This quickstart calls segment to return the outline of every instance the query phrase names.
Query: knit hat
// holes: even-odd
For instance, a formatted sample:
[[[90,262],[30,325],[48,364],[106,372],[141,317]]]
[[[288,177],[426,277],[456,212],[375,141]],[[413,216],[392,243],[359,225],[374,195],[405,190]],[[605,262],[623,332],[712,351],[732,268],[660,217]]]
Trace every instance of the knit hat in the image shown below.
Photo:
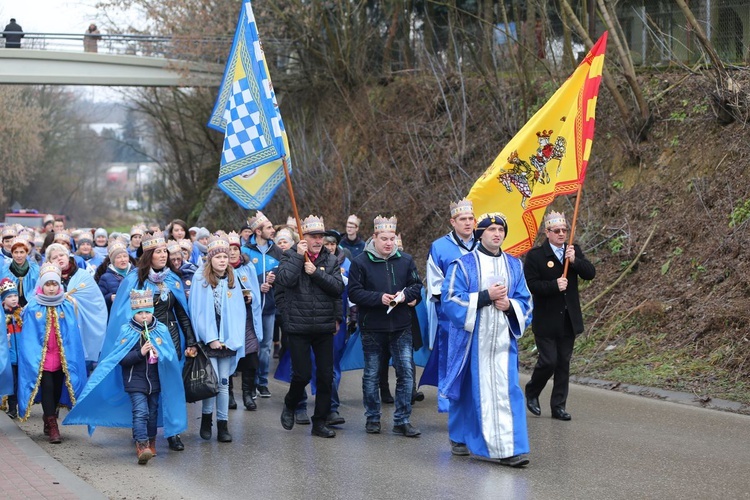
[[[209,238],[211,235],[207,228],[203,227],[197,229],[196,234],[196,240],[198,240],[204,238]]]
[[[40,276],[38,282],[39,285],[42,286],[48,282],[53,281],[59,284],[61,283],[61,277],[62,271],[55,263],[48,262],[41,266],[40,272]]]
[[[119,255],[123,253],[127,253],[127,246],[122,240],[117,240],[113,242],[108,246],[108,255],[111,262],[114,262],[115,258]]]
[[[493,213],[487,213],[480,215],[477,219],[476,224],[475,237],[480,238],[486,228],[493,224],[497,224],[502,226],[507,236],[508,230],[506,216],[498,211]]]
[[[77,246],[81,246],[82,244],[87,243],[93,246],[93,240],[90,233],[88,232],[83,232],[78,238],[74,238],[76,242]]]
[[[0,302],[4,301],[8,297],[12,295],[18,295],[18,293],[16,285],[13,281],[8,278],[3,278],[0,282]]]
[[[153,293],[151,289],[141,290],[132,289],[130,293],[130,301],[132,313],[134,315],[140,312],[147,312],[154,313],[154,306]]]
[[[222,253],[229,255],[229,241],[225,238],[217,236],[212,236],[209,240],[207,247],[207,258],[211,259],[215,256]]]
[[[106,238],[108,235],[106,229],[102,228],[97,228],[94,234],[94,238],[96,238],[102,236]]]

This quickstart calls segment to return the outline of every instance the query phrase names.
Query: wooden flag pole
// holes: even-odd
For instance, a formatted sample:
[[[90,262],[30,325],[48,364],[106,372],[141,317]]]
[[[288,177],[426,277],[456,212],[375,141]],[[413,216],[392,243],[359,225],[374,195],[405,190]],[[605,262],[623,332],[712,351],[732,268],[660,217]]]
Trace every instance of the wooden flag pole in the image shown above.
[[[299,215],[297,206],[291,181],[291,177],[289,172],[287,160],[287,156],[285,154],[282,158],[282,162],[283,166],[288,190],[297,227],[300,238],[302,234],[301,221]]]
[[[574,212],[571,224],[571,228],[569,238],[569,245],[572,245],[574,241],[577,217],[578,215],[581,196],[582,190],[582,181],[578,186],[577,196],[575,205]],[[566,257],[564,265],[564,269],[562,277],[565,278],[567,277],[569,262]]]

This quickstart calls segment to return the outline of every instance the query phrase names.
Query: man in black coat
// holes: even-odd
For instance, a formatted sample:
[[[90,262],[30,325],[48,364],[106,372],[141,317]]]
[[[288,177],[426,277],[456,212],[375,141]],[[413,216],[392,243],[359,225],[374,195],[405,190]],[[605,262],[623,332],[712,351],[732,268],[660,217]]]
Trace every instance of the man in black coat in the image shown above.
[[[312,374],[311,348],[315,356],[317,389],[311,433],[316,436],[330,438],[335,437],[335,431],[326,424],[330,412],[333,377],[333,336],[338,330],[343,313],[341,296],[344,289],[344,285],[340,267],[335,256],[329,253],[323,244],[325,229],[323,219],[310,215],[302,223],[302,238],[297,245],[283,253],[274,284],[283,290],[283,306],[281,310],[283,328],[291,358],[292,374],[289,390],[285,398],[281,419],[282,426],[289,431],[293,428],[295,421],[294,411],[303,398],[306,385],[310,382]]]
[[[24,36],[23,31],[20,25],[16,23],[16,18],[11,18],[9,24],[5,26],[3,36],[5,39],[5,48],[21,48],[21,40]]]
[[[348,292],[350,301],[359,307],[358,318],[365,361],[363,377],[363,398],[366,411],[366,432],[372,434],[380,433],[381,427],[380,421],[379,374],[381,359],[392,357],[397,378],[393,432],[409,437],[417,437],[421,432],[410,424],[414,372],[413,365],[412,313],[411,308],[421,296],[421,282],[412,257],[398,251],[396,244],[396,217],[386,218],[378,216],[374,221],[374,235],[366,245],[364,251],[352,261],[349,272]]]
[[[566,421],[572,418],[566,410],[566,402],[568,393],[570,361],[576,336],[584,331],[578,291],[578,278],[592,280],[596,273],[594,266],[585,257],[579,246],[566,244],[568,225],[564,214],[552,211],[545,217],[544,223],[547,239],[543,244],[530,250],[525,259],[524,272],[534,303],[532,327],[538,352],[538,359],[530,380],[525,389],[528,411],[538,416],[542,413],[538,398],[550,377],[554,376],[553,388],[550,401],[553,418]],[[567,258],[569,264],[567,277],[563,277],[564,262]]]

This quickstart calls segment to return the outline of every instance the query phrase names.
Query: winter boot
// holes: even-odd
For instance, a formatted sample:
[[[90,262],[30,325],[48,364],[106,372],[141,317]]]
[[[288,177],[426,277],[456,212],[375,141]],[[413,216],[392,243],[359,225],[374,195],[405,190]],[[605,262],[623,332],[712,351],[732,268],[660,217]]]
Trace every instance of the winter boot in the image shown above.
[[[229,376],[229,386],[228,390],[229,400],[228,409],[235,410],[238,406],[235,399],[233,392],[233,376]]]
[[[149,443],[145,441],[141,442],[136,442],[136,451],[139,465],[145,465],[153,456],[149,446]]]
[[[57,419],[54,415],[52,416],[45,416],[43,417],[45,424],[48,429],[48,439],[49,443],[58,444],[62,441],[61,437],[57,423]]]
[[[153,457],[157,456],[156,447],[155,442],[156,444],[156,437],[151,437],[150,439],[149,437],[148,445]]]
[[[254,396],[256,393],[255,380],[254,382],[255,371],[245,370],[241,372],[242,376],[242,383],[243,403],[247,411],[255,411],[257,407]]]
[[[207,440],[211,439],[212,430],[211,432],[212,426],[212,420],[213,414],[202,414],[200,430],[199,434],[202,439]]]
[[[14,419],[18,417],[17,402],[17,398],[13,395],[9,395],[7,398],[7,414],[10,418]]]
[[[232,442],[232,437],[228,430],[228,420],[217,420],[217,440],[220,442],[226,442],[224,443]]]

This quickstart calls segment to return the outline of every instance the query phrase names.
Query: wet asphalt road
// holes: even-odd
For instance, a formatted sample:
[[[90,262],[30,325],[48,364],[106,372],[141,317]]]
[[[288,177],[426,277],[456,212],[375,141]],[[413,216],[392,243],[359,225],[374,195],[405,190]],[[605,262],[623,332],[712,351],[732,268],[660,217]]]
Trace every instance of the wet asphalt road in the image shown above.
[[[202,440],[198,435],[200,405],[189,405],[190,429],[182,436],[187,449],[182,453],[170,452],[160,435],[158,454],[146,467],[136,466],[128,430],[99,428],[91,439],[82,427],[63,427],[65,443],[56,447],[41,441],[41,423],[30,421],[23,426],[41,445],[66,466],[112,498],[233,498],[400,499],[404,498],[453,499],[511,498],[515,499],[720,498],[750,498],[750,417],[676,404],[582,386],[572,386],[568,406],[574,420],[565,423],[551,419],[544,403],[542,417],[529,416],[530,465],[524,469],[512,469],[466,457],[452,457],[448,444],[446,416],[435,413],[435,388],[425,388],[427,399],[415,405],[411,422],[422,430],[422,437],[413,439],[391,434],[390,419],[394,406],[385,406],[382,435],[365,434],[360,383],[361,372],[346,372],[341,385],[342,414],[347,420],[333,440],[310,436],[310,426],[297,425],[291,432],[281,429],[279,417],[286,384],[271,382],[272,399],[258,399],[259,411],[230,410],[230,429],[235,442],[227,444]],[[548,397],[549,387],[540,400]],[[392,371],[391,386],[396,382]]]

